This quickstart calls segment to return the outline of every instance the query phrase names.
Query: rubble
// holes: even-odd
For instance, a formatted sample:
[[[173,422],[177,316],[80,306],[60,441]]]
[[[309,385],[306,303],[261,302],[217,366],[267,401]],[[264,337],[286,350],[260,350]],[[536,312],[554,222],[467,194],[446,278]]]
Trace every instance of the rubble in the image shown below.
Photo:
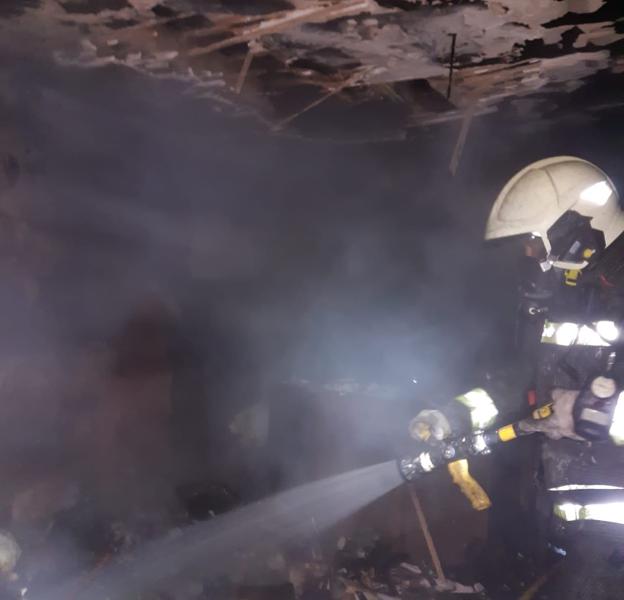
[[[316,540],[305,538],[274,544],[269,540],[250,542],[249,547],[241,547],[231,559],[219,564],[217,571],[212,564],[202,565],[201,559],[176,573],[160,579],[150,591],[155,597],[173,600],[204,600],[216,593],[222,598],[258,600],[281,598],[286,600],[408,600],[444,598],[448,594],[466,594],[485,598],[482,586],[445,578],[441,581],[425,563],[406,562],[405,555],[393,549],[392,542],[371,529],[363,528],[333,539],[333,551],[324,551]],[[105,577],[110,565],[115,565],[132,575],[136,560],[153,539],[177,540],[183,535],[184,527],[200,515],[179,515],[177,524],[169,517],[144,513],[134,515],[131,519],[107,521],[104,516],[93,513],[85,519],[85,501],[67,507],[63,517],[53,524],[39,523],[42,535],[21,549],[14,536],[6,531],[0,534],[0,594],[4,589],[11,599],[21,597],[30,589],[34,598],[49,585],[64,591],[63,595],[76,597],[98,585],[100,574]],[[198,489],[220,490],[216,484],[187,488],[187,495]],[[206,519],[216,518],[212,510],[201,515]]]

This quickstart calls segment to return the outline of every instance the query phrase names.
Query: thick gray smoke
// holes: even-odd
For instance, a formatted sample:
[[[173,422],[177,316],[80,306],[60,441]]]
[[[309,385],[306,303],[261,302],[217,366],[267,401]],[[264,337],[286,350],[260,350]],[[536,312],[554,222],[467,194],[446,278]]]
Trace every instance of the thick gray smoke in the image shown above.
[[[51,414],[39,418],[34,455],[48,445],[59,464],[75,463],[84,439],[112,439],[112,413],[146,425],[123,434],[139,439],[170,410],[184,458],[177,470],[179,478],[223,465],[223,448],[233,445],[227,424],[240,408],[275,396],[274,386],[281,381],[310,380],[313,386],[347,380],[394,390],[333,411],[321,410],[321,421],[341,420],[345,427],[334,435],[352,438],[354,457],[369,446],[393,448],[389,437],[420,405],[435,403],[472,383],[509,344],[509,301],[514,292],[499,257],[482,246],[481,233],[488,204],[499,182],[448,178],[447,162],[453,131],[423,138],[427,145],[336,146],[269,136],[247,122],[221,118],[202,103],[185,98],[175,84],[149,80],[113,66],[90,71],[60,67],[40,59],[24,58],[5,64],[4,110],[20,149],[21,178],[5,200],[4,212],[17,260],[0,298],[8,333],[3,337],[0,352],[10,357],[19,347],[23,362],[45,349],[43,361],[52,376],[31,394],[38,403],[45,387]],[[5,424],[12,440],[26,416],[17,411]],[[141,389],[149,416],[128,407],[137,390]],[[69,448],[59,448],[59,429],[85,432],[79,440],[65,435]],[[321,442],[322,434],[305,442],[309,452]],[[19,372],[16,394],[25,393]],[[272,453],[288,454],[289,447],[272,449]],[[92,404],[105,407],[93,418]],[[159,400],[148,404],[156,389]],[[141,475],[151,471],[141,462]],[[33,444],[17,439],[16,446]]]
[[[0,84],[4,150],[18,160],[17,183],[0,198],[1,285],[0,414],[3,525],[22,533],[74,504],[74,491],[95,500],[99,514],[128,516],[136,505],[155,510],[174,503],[173,486],[194,478],[229,481],[255,497],[286,486],[387,459],[405,434],[405,423],[419,408],[438,404],[473,385],[482,385],[486,374],[511,363],[514,309],[513,251],[485,247],[481,238],[487,211],[501,185],[514,170],[546,153],[575,152],[591,159],[568,135],[547,142],[536,156],[535,140],[521,133],[504,141],[495,123],[474,122],[456,179],[448,175],[448,162],[457,131],[455,126],[419,133],[412,142],[341,146],[270,136],[253,124],[220,117],[203,104],[183,96],[176,84],[149,80],[113,67],[88,71],[60,67],[42,58],[4,56]],[[227,426],[240,410],[259,402],[271,406],[265,450],[241,450]]]

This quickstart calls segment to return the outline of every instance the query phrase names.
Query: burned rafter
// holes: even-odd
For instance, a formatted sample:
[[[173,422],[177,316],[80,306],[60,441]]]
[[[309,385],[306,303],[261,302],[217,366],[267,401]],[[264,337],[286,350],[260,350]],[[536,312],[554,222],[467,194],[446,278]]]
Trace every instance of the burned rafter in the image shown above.
[[[392,0],[270,0],[261,5],[249,0],[40,0],[45,18],[78,26],[62,30],[82,33],[85,50],[72,64],[94,65],[112,62],[155,75],[188,82],[188,93],[198,98],[216,94],[244,111],[256,111],[273,123],[281,121],[327,94],[332,98],[329,107],[350,102],[355,107],[386,100],[405,115],[405,127],[461,118],[472,102],[487,103],[476,115],[496,109],[496,105],[508,99],[521,99],[526,95],[568,91],[581,84],[584,78],[602,70],[617,73],[624,71],[619,56],[624,49],[624,31],[610,16],[618,1],[574,0],[537,7],[529,0],[403,0],[405,7]],[[444,100],[448,85],[449,33],[458,32],[452,102]],[[336,94],[336,87],[364,69],[370,69],[356,88]],[[278,101],[298,88],[316,91],[289,104]],[[60,5],[90,7],[92,11],[67,12]],[[250,42],[259,50],[252,55],[247,52]],[[573,7],[574,18],[565,15]]]
[[[365,78],[367,73],[366,68],[360,72],[357,72],[346,80],[340,83],[323,95],[294,113],[290,115],[276,124],[275,129],[278,130],[290,123],[303,114],[316,107],[330,98],[335,95],[350,87],[360,85]]]
[[[369,0],[347,0],[340,3],[295,10],[291,11],[287,14],[280,13],[277,17],[265,19],[255,24],[242,28],[238,31],[234,31],[231,37],[204,47],[195,48],[189,51],[189,55],[198,56],[207,54],[238,44],[251,41],[265,36],[282,32],[296,26],[308,23],[318,23],[353,15],[360,14],[370,9]]]

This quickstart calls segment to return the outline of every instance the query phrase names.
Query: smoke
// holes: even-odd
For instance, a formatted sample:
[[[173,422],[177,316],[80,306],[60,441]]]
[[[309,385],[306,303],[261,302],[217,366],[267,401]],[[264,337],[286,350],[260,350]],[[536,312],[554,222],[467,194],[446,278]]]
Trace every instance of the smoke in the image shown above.
[[[282,380],[305,379],[320,384],[347,379],[392,387],[397,424],[420,404],[459,392],[476,368],[483,370],[481,355],[494,356],[506,342],[497,324],[510,314],[503,301],[492,301],[507,284],[492,267],[499,260],[482,247],[480,235],[494,189],[492,183],[451,181],[445,168],[453,131],[427,137],[428,149],[391,143],[368,146],[335,146],[267,136],[252,129],[248,123],[218,116],[205,105],[184,97],[176,84],[153,81],[116,67],[87,70],[60,67],[44,61],[23,58],[5,66],[6,112],[24,151],[20,155],[22,175],[9,200],[8,226],[24,225],[16,276],[34,280],[32,303],[20,302],[25,284],[6,286],[3,314],[14,331],[2,341],[7,355],[18,346],[48,348],[62,358],[61,364],[74,368],[76,354],[86,354],[90,372],[99,369],[102,383],[115,362],[110,343],[134,317],[156,309],[169,320],[166,349],[171,362],[172,410],[181,427],[190,427],[199,446],[228,444],[227,422],[237,409],[272,395],[271,385]],[[349,409],[354,430],[344,432],[362,441],[379,437],[379,424],[363,415],[387,411],[378,397],[370,411]],[[63,415],[67,383],[57,385],[59,415]],[[51,441],[58,423],[50,423]]]
[[[255,477],[257,488],[267,492],[270,466],[283,468],[277,487],[387,459],[406,432],[406,423],[421,407],[441,404],[471,386],[482,384],[486,372],[510,363],[514,310],[513,253],[483,245],[482,233],[489,208],[506,177],[535,158],[535,141],[516,133],[513,142],[502,140],[499,123],[474,122],[456,179],[449,178],[448,161],[457,133],[455,125],[417,134],[412,142],[343,146],[269,136],[250,123],[217,115],[206,104],[184,97],[176,83],[157,82],[120,68],[73,69],[30,57],[12,57],[2,65],[3,142],[20,163],[18,182],[0,198],[3,256],[0,313],[4,326],[0,346],[0,390],[3,395],[1,462],[6,510],[44,523],[59,502],[35,511],[15,505],[15,498],[53,472],[56,482],[47,486],[63,506],[77,479],[84,494],[96,497],[102,515],[132,513],[134,505],[169,504],[174,484],[196,477],[225,480],[243,488]],[[238,410],[259,402],[268,405],[274,421],[267,450],[243,453],[227,427]],[[292,380],[310,382],[302,393],[275,385]],[[560,138],[539,150],[566,152]],[[357,384],[345,394],[324,384]],[[169,444],[177,448],[176,460],[169,458]]]
[[[464,352],[453,337],[470,340],[472,349],[491,342],[490,308],[470,298],[490,267],[479,238],[492,188],[477,198],[459,182],[448,181],[445,159],[447,137],[430,153],[407,151],[401,143],[367,147],[340,147],[271,138],[245,131],[245,123],[219,120],[205,106],[180,97],[175,85],[158,84],[113,68],[85,71],[30,64],[12,77],[19,90],[18,122],[33,156],[28,181],[28,218],[61,243],[67,274],[52,284],[52,294],[85,297],[71,327],[92,330],[98,320],[105,329],[123,320],[141,286],[168,294],[180,302],[192,297],[207,299],[220,320],[249,334],[261,371],[318,380],[348,377],[390,381],[422,379],[437,363],[441,371],[456,371]]]

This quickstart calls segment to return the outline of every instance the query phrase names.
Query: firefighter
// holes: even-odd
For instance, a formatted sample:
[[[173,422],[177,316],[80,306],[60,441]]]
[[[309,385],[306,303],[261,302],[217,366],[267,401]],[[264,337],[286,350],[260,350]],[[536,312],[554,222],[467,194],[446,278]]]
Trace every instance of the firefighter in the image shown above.
[[[557,319],[603,317],[607,311],[621,317],[622,307],[618,302],[618,287],[624,287],[624,216],[615,187],[607,175],[593,164],[578,158],[563,156],[539,161],[528,166],[515,175],[503,188],[493,206],[486,226],[485,239],[517,238],[524,246],[524,257],[520,289],[522,313],[529,317]]]
[[[564,156],[545,159],[532,164],[517,173],[503,188],[493,206],[487,223],[485,235],[486,241],[512,237],[522,242],[524,253],[519,290],[521,312],[532,324],[528,346],[532,357],[538,356],[534,379],[538,404],[548,403],[550,390],[554,388],[580,389],[591,377],[608,370],[621,370],[617,356],[617,348],[621,343],[619,333],[624,317],[624,215],[616,189],[609,177],[595,165],[578,158]]]
[[[575,566],[564,580],[566,597],[603,597],[594,589],[591,595],[583,586],[594,585],[598,576],[602,587],[621,586],[620,576],[613,578],[606,560],[617,556],[620,541],[613,542],[614,537],[624,539],[624,447],[618,447],[624,440],[624,332],[624,215],[616,189],[609,177],[595,165],[580,158],[561,156],[535,162],[517,173],[502,189],[491,210],[485,232],[485,239],[517,238],[523,247],[519,305],[526,332],[524,347],[529,350],[535,361],[533,402],[542,406],[555,400],[555,414],[538,427],[546,436],[541,448],[541,511],[549,514],[547,535],[569,549],[568,563]],[[584,533],[580,542],[575,542],[580,530]]]

